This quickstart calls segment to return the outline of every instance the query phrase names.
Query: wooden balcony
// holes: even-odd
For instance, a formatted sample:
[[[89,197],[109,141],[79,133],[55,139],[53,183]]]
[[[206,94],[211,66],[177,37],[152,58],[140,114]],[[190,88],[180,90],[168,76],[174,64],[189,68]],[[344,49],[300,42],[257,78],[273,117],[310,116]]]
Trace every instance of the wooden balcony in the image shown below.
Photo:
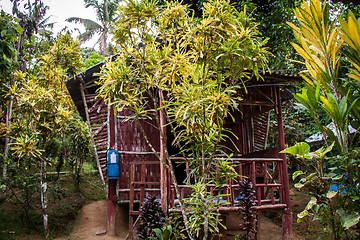
[[[279,209],[284,209],[288,208],[284,197],[283,176],[283,164],[284,160],[280,158],[232,158],[231,160],[235,170],[240,176],[237,181],[233,180],[223,185],[222,189],[215,189],[215,184],[208,184],[207,189],[211,196],[219,194],[225,194],[221,199],[221,204],[219,211],[222,213],[238,211],[240,207],[237,198],[240,194],[239,187],[239,181],[246,177],[250,179],[255,189],[256,201],[257,205],[254,208],[258,210]],[[155,178],[160,179],[160,161],[149,161],[147,162],[132,162],[130,174],[130,200],[129,223],[129,233],[131,237],[134,233],[135,219],[140,213],[139,206],[144,200],[148,193],[160,198],[160,181]],[[168,201],[169,211],[174,212],[180,212],[179,201],[176,197],[174,184],[168,182]],[[186,185],[178,185],[182,199],[189,197],[192,193],[191,184]],[[179,158],[171,158],[173,162],[183,161],[185,159]]]

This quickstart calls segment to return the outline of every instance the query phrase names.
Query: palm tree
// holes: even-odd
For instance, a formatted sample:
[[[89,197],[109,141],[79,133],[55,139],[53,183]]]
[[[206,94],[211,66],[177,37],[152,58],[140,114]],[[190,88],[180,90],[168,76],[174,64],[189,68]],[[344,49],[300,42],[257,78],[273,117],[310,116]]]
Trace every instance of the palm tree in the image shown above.
[[[84,42],[92,38],[96,34],[100,34],[99,38],[95,45],[99,43],[100,47],[100,51],[104,57],[107,55],[107,41],[111,28],[111,22],[114,22],[117,18],[115,14],[116,9],[118,4],[121,0],[103,0],[101,3],[97,0],[84,0],[85,6],[86,8],[91,7],[95,8],[96,13],[96,17],[100,24],[92,20],[76,17],[72,17],[65,20],[69,22],[81,23],[85,28],[85,32],[80,35],[80,41]]]

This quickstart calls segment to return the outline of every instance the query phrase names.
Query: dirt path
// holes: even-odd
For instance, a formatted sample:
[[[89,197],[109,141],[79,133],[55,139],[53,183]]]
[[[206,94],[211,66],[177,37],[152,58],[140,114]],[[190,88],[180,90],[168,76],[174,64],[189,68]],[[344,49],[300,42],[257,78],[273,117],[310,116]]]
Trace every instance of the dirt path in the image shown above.
[[[59,240],[67,239],[74,240],[99,240],[110,239],[108,240],[117,239],[124,240],[128,232],[128,210],[126,205],[120,205],[117,210],[117,237],[113,237],[106,235],[98,235],[95,233],[103,231],[106,229],[106,201],[98,201],[85,206],[81,210],[79,214],[71,232],[70,236],[66,238],[59,238],[55,240]],[[268,218],[264,216],[261,216],[260,224],[259,228],[258,237],[259,240],[281,240],[281,236],[282,230],[280,226],[276,224]],[[234,223],[238,221],[230,218],[229,221]],[[297,236],[293,236],[293,239],[304,239]]]
[[[126,206],[119,206],[117,210],[117,216],[116,223],[117,235],[116,237],[112,237],[105,234],[97,235],[97,232],[102,232],[106,230],[106,201],[98,201],[85,206],[81,210],[75,222],[69,237],[65,238],[58,238],[54,240],[68,239],[73,240],[110,240],[115,239],[119,240],[124,240],[128,232],[128,215],[127,211]]]

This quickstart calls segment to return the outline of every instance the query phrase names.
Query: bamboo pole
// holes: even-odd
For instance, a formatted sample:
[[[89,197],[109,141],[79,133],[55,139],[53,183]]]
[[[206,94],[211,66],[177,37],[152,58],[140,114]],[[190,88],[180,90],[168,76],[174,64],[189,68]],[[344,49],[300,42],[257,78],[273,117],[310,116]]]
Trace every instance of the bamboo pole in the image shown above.
[[[94,139],[92,130],[89,117],[88,109],[85,96],[83,84],[80,84],[80,89],[84,105],[87,122],[89,129],[90,134],[93,147],[95,155],[97,165],[103,187],[104,193],[106,197],[108,195],[104,178],[100,164],[98,155],[95,142]]]

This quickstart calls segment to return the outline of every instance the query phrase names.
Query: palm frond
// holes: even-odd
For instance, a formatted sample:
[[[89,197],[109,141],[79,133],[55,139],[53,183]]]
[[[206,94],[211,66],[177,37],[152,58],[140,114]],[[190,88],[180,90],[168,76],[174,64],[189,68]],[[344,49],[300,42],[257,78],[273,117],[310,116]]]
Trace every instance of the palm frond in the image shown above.
[[[85,27],[86,31],[101,31],[100,29],[104,28],[99,24],[92,20],[88,19],[81,18],[77,17],[72,17],[65,20],[68,22],[80,23]]]
[[[99,5],[97,0],[84,0],[85,6],[85,8],[92,7],[96,9],[99,8]]]
[[[87,31],[83,33],[82,32],[79,36],[79,39],[82,43],[87,41],[89,40],[95,35],[96,31]]]

